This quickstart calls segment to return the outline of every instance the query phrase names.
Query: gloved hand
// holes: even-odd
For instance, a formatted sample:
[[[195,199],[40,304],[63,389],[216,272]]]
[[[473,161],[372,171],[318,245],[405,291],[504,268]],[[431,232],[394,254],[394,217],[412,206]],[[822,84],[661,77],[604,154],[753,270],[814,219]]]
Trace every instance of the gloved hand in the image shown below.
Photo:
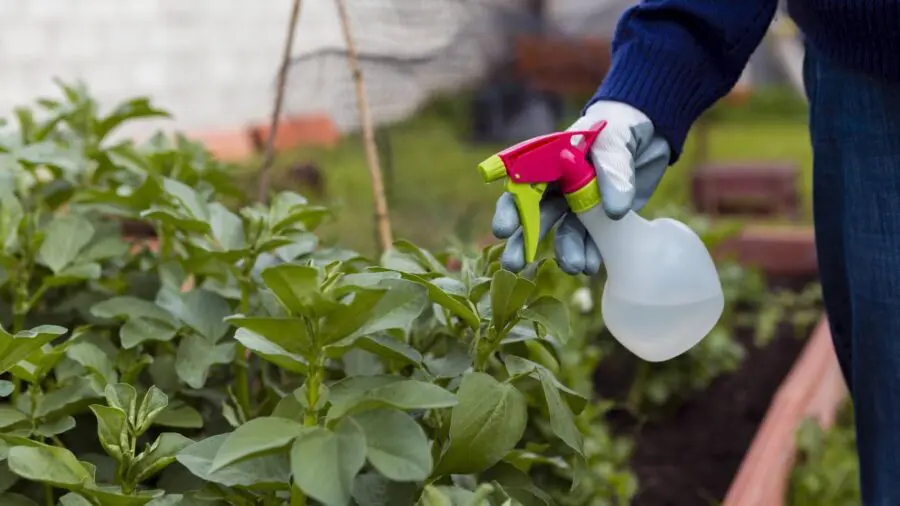
[[[599,101],[588,107],[583,116],[567,130],[587,130],[600,121],[606,121],[607,125],[590,148],[590,159],[596,171],[603,207],[609,217],[618,220],[631,210],[638,211],[645,205],[657,186],[670,160],[670,149],[666,140],[656,135],[651,121],[640,111],[624,103],[605,101]],[[540,206],[540,240],[558,223],[554,244],[557,261],[563,271],[569,274],[595,274],[599,270],[602,260],[598,249],[575,214],[570,212],[564,196],[551,186],[545,194]],[[516,272],[525,267],[524,241],[516,206],[511,194],[505,192],[498,200],[492,225],[494,236],[508,240],[500,262],[504,268]],[[572,144],[580,142],[580,137],[575,137]]]

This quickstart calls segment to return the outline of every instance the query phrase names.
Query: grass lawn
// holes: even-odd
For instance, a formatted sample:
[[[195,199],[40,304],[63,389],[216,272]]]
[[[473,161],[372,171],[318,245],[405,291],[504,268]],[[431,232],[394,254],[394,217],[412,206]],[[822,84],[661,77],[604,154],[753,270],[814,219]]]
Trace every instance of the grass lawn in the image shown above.
[[[477,240],[490,234],[490,223],[495,200],[502,190],[502,182],[485,186],[475,170],[476,164],[505,146],[476,146],[464,140],[465,128],[464,105],[457,101],[456,113],[446,104],[429,108],[417,117],[391,127],[389,132],[394,162],[385,165],[391,218],[396,238],[405,238],[432,249],[446,246],[452,239]],[[285,167],[296,162],[313,160],[322,168],[326,178],[327,196],[323,202],[334,209],[337,218],[322,229],[322,238],[365,252],[373,252],[375,247],[370,180],[359,136],[346,137],[336,149],[301,149],[280,155],[276,167],[276,185],[284,189],[291,185],[283,176]],[[714,160],[784,160],[796,162],[801,166],[805,202],[808,209],[811,157],[803,114],[791,113],[759,114],[759,103],[750,103],[740,107],[729,109],[711,129],[709,144],[710,157]],[[694,162],[694,139],[689,139],[682,160],[670,169],[650,204],[656,206],[673,202],[687,205],[689,193],[688,178]],[[258,166],[252,162],[247,168]]]

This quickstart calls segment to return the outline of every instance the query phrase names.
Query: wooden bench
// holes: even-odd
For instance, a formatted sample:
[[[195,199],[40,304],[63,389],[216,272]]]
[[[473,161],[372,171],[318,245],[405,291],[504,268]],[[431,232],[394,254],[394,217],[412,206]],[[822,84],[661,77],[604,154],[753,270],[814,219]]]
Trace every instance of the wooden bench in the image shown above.
[[[800,200],[797,182],[799,173],[798,167],[793,163],[742,162],[744,163],[708,164],[697,167],[692,175],[692,196],[696,209],[701,213],[713,216],[740,215],[798,218],[800,214]]]

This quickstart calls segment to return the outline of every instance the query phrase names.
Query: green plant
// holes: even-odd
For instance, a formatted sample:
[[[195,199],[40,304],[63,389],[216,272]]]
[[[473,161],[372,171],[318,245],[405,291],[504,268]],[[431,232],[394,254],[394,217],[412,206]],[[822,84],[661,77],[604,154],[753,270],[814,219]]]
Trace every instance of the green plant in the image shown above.
[[[62,85],[65,101],[41,100],[34,110],[18,110],[18,129],[0,142],[9,185],[0,185],[0,322],[11,331],[0,331],[0,393],[7,399],[0,408],[0,501],[72,505],[246,504],[405,505],[624,504],[635,487],[624,465],[628,444],[610,437],[601,422],[602,408],[566,384],[569,379],[583,387],[586,368],[569,367],[570,308],[549,294],[566,294],[570,277],[556,278],[545,262],[518,276],[499,268],[497,247],[463,256],[459,272],[448,270],[445,260],[402,240],[377,263],[342,248],[322,247],[314,231],[330,214],[290,191],[276,195],[269,204],[230,209],[221,200],[235,195],[226,169],[195,144],[159,136],[144,144],[112,141],[108,134],[124,120],[163,114],[144,100],[133,100],[103,116],[83,88]],[[121,219],[141,220],[152,225],[157,238],[147,242],[121,236]],[[563,502],[572,485],[582,499]]]
[[[857,505],[862,503],[858,478],[858,461],[856,453],[856,440],[851,405],[847,401],[838,413],[836,424],[825,432],[815,420],[805,420],[797,434],[798,458],[792,471],[786,501],[789,506],[812,506],[816,505],[843,506]]]

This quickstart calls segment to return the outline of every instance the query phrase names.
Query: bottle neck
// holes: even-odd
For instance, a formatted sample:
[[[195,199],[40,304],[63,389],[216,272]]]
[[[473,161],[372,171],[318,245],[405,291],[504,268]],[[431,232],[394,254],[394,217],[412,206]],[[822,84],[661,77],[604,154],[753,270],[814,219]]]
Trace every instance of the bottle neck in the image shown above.
[[[646,220],[632,211],[628,212],[625,216],[618,220],[613,220],[607,216],[601,205],[597,205],[577,215],[598,247],[608,272],[617,271],[616,267],[626,259],[635,242],[640,229]]]

